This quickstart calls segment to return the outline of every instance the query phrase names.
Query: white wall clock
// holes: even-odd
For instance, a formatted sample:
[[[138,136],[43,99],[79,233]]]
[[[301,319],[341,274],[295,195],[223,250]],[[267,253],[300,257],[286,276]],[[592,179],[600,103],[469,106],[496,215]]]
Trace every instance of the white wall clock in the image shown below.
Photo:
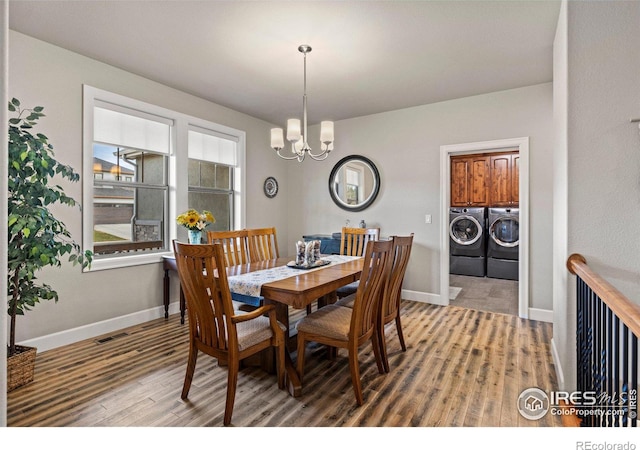
[[[267,197],[272,198],[276,196],[278,191],[278,184],[277,180],[273,177],[269,177],[265,179],[264,186],[264,192]]]

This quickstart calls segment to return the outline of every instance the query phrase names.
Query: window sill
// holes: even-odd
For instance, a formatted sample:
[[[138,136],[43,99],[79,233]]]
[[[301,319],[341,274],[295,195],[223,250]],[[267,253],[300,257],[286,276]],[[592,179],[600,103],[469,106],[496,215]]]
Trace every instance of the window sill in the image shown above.
[[[139,255],[133,255],[95,259],[93,260],[90,268],[85,268],[83,272],[93,272],[97,271],[135,266],[162,262],[163,256],[173,256],[173,252],[169,251]]]

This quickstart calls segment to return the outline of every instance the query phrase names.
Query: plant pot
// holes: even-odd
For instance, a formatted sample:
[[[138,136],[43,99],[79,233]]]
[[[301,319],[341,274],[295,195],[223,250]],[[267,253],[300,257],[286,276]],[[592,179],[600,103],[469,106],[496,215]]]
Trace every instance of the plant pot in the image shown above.
[[[37,349],[33,347],[21,346],[16,346],[16,354],[7,357],[7,391],[11,391],[31,382],[34,378],[35,362]]]

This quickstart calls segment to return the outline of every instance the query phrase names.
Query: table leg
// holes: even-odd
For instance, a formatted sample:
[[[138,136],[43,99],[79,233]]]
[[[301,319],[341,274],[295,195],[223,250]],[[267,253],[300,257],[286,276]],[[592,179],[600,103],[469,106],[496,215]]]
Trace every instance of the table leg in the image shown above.
[[[169,306],[169,301],[170,283],[169,270],[165,268],[164,272],[163,287],[163,297],[164,311],[165,311],[164,315],[165,319],[168,319],[169,313],[168,314]]]
[[[180,287],[180,308],[181,320],[181,324],[185,324],[185,318],[186,304],[185,300],[184,293],[181,286]]]
[[[318,301],[318,308],[331,304],[334,304],[337,300],[337,293],[334,291],[319,298]]]
[[[301,397],[302,390],[301,381],[291,357],[290,352],[296,349],[296,342],[295,335],[290,337],[290,324],[288,311],[289,307],[282,303],[269,301],[265,297],[264,304],[274,304],[276,311],[276,319],[286,327],[285,334],[288,338],[285,354],[285,359],[286,383],[288,392],[294,397]],[[274,370],[274,359],[275,355],[273,351],[266,351],[262,353],[262,365],[265,370],[269,371],[269,369]]]
[[[300,378],[294,364],[288,351],[285,351],[285,368],[286,374],[285,381],[287,389],[291,396],[296,397],[300,397],[302,393],[302,387]]]

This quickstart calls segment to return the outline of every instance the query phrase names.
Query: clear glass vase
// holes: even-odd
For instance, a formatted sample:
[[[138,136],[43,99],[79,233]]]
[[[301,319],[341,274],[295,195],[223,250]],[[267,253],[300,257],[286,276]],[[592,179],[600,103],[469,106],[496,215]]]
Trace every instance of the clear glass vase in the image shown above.
[[[188,230],[188,236],[189,244],[201,244],[202,232],[201,230]]]

